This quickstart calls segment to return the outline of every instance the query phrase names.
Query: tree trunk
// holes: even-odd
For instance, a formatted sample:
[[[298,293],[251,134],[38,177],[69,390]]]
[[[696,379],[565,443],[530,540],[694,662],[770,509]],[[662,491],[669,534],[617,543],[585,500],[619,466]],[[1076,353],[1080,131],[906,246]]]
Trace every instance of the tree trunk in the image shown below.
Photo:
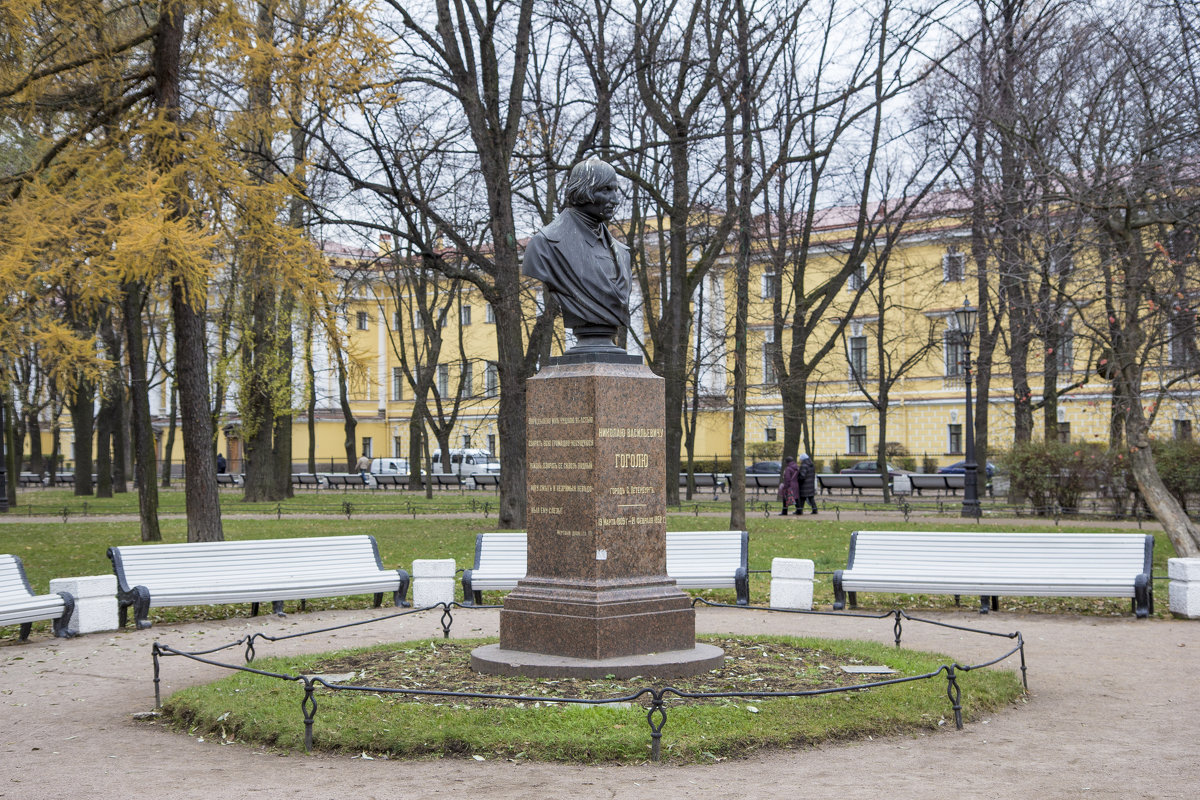
[[[75,438],[74,495],[79,496],[93,496],[92,472],[94,468],[92,447],[94,428],[93,410],[96,390],[93,382],[81,379],[71,392],[69,406]]]
[[[145,288],[139,281],[124,285],[122,299],[124,328],[130,385],[132,443],[134,451],[134,469],[139,498],[139,515],[142,541],[162,541],[158,517],[158,494],[155,465],[154,436],[151,424],[145,346],[143,338],[142,313],[145,297]]]
[[[169,417],[168,427],[163,448],[162,485],[164,489],[170,487],[172,479],[173,463],[173,452],[178,424],[178,386],[173,379],[170,385]]]
[[[100,407],[95,419],[96,449],[95,465],[97,478],[95,488],[96,498],[109,498],[113,496],[112,476],[113,466],[111,446],[113,435],[113,422],[114,412],[110,395],[106,393],[101,396]]]
[[[190,304],[177,277],[171,284],[171,301],[174,320],[176,369],[183,437],[185,470],[185,495],[188,525],[188,542],[224,540],[215,464],[214,435],[210,412],[204,313]]]

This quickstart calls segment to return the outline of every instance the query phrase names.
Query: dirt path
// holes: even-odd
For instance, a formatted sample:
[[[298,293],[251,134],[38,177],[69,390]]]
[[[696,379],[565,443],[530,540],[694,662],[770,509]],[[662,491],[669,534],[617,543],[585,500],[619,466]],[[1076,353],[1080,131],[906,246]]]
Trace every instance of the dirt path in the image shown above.
[[[1193,798],[1200,790],[1200,691],[1200,622],[961,613],[942,617],[998,631],[1021,630],[1026,640],[1031,694],[1026,704],[955,731],[951,723],[937,733],[757,755],[710,766],[568,766],[465,760],[406,763],[324,756],[274,755],[243,746],[204,741],[132,720],[132,714],[153,706],[150,645],[154,639],[189,650],[226,642],[255,630],[282,633],[316,629],[375,615],[367,609],[158,627],[150,631],[91,635],[64,642],[45,637],[0,648],[0,798],[64,798],[84,793],[91,800],[138,798],[382,798],[444,796],[530,799],[548,797],[767,797],[782,793],[841,798],[1077,798]],[[859,621],[700,608],[697,627],[703,632],[798,633],[891,641],[891,621]],[[427,614],[260,648],[260,655],[319,650],[440,634],[439,615]],[[999,652],[996,638],[967,636],[952,630],[907,624],[904,646],[943,651],[966,663]],[[170,658],[163,665],[163,694],[217,676],[215,668]],[[496,635],[497,611],[472,611],[455,616],[455,636]]]

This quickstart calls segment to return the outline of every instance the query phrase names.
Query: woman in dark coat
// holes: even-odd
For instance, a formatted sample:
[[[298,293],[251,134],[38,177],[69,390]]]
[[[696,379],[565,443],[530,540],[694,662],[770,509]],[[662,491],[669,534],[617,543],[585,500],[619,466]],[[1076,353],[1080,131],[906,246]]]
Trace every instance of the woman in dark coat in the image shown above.
[[[815,501],[816,488],[815,471],[815,464],[807,454],[802,454],[800,460],[798,471],[798,481],[799,485],[797,509],[796,514],[803,514],[803,507],[806,502],[811,506],[811,514],[817,514],[817,507]]]
[[[799,468],[792,457],[786,457],[783,471],[778,494],[783,504],[783,508],[780,515],[787,515],[790,505],[796,505],[797,509],[796,513],[800,514],[799,501],[800,492],[799,477]]]

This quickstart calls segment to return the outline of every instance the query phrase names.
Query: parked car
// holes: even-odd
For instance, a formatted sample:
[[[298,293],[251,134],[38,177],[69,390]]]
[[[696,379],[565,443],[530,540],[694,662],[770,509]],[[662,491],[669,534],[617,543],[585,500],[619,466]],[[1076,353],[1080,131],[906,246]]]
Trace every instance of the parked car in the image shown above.
[[[873,461],[860,461],[851,466],[841,470],[841,474],[878,474],[877,462]],[[902,474],[912,474],[912,471],[897,468],[889,464],[887,466],[888,475],[891,477]]]
[[[937,470],[939,474],[960,474],[965,472],[965,461],[959,461],[941,468]],[[994,477],[996,470],[995,465],[987,461],[986,468],[986,473],[989,480]]]
[[[498,459],[487,451],[482,449],[451,449],[449,454],[451,473],[458,474],[464,483],[472,476],[478,473],[500,474],[500,463]],[[439,448],[432,456],[432,471],[436,474],[442,474],[447,472],[443,465],[442,454]],[[475,484],[472,479],[471,485]]]
[[[747,467],[746,472],[750,474],[769,474],[778,475],[782,473],[782,464],[778,461],[765,461],[761,462],[756,462]]]

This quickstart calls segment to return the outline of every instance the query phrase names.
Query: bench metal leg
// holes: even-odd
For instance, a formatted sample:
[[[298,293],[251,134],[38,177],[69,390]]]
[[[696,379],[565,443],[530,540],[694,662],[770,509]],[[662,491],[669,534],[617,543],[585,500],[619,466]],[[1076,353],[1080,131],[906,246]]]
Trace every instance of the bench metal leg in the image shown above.
[[[32,626],[31,622],[20,623],[19,640],[23,642],[27,640],[30,634]]]
[[[849,605],[851,609],[857,608],[857,592],[848,592]]]
[[[73,614],[75,607],[75,599],[72,594],[65,592],[59,592],[58,595],[64,599],[64,609],[63,614],[52,622],[53,635],[58,638],[70,638],[73,636],[68,629],[69,622]]]
[[[272,601],[272,611],[274,615],[281,617],[286,616],[284,609],[284,601],[280,600]]]
[[[135,620],[135,627],[140,630],[150,628],[152,624],[148,619],[150,600],[149,590],[143,586],[138,586],[133,588],[134,597],[132,605],[133,605]]]
[[[1148,575],[1139,575],[1135,582],[1133,603],[1135,618],[1148,618],[1153,612],[1153,587]]]
[[[251,616],[256,617],[259,613],[259,602],[251,602]]]
[[[463,605],[468,606],[481,604],[480,592],[473,592],[471,580],[471,570],[464,570],[461,580],[463,592]]]
[[[740,606],[748,606],[750,602],[749,575],[740,568],[739,568],[735,577],[735,586],[737,597],[736,604]]]
[[[400,569],[400,580],[399,589],[394,594],[394,602],[396,607],[411,607],[411,603],[406,598],[411,582],[411,578],[406,571]]]

